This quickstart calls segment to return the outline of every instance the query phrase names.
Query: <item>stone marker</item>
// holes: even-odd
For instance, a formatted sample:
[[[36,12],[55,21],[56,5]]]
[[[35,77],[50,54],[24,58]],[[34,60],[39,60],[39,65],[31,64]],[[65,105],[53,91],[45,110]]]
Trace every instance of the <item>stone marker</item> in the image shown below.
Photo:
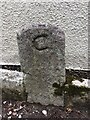
[[[26,74],[25,80],[26,88],[27,91],[29,96],[28,97],[28,101],[32,103],[32,102],[39,103],[47,105],[50,104],[59,105],[63,105],[63,96],[59,97],[54,96],[54,89],[52,86],[54,82],[60,83],[62,84],[65,80],[65,41],[65,37],[64,32],[59,29],[59,28],[49,25],[45,26],[46,25],[39,25],[35,26],[32,26],[26,29],[27,30],[22,30],[20,34],[17,35],[18,42],[19,48],[20,59],[22,71]]]

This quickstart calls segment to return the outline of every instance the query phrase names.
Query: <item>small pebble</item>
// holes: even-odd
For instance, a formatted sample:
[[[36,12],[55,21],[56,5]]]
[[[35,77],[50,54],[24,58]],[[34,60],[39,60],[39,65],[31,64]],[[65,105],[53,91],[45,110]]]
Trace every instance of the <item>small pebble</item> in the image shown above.
[[[15,112],[19,110],[17,109],[12,110]]]
[[[9,116],[8,119],[11,119],[11,116]]]
[[[21,109],[24,107],[20,106],[20,110]]]
[[[17,112],[13,112],[12,115],[15,116],[17,115]]]
[[[2,117],[1,113],[0,115],[0,119]]]
[[[47,115],[47,111],[46,110],[42,110],[42,112],[46,117]]]
[[[12,106],[12,103],[10,103],[9,106]]]
[[[63,116],[60,117],[63,118]]]
[[[23,115],[23,113],[20,114]]]
[[[39,113],[39,111],[37,110],[34,112]]]
[[[67,108],[68,113],[69,112],[72,112],[72,109],[71,108]]]
[[[8,115],[11,115],[12,113],[12,111],[9,111]]]
[[[80,111],[76,111],[79,113],[80,113]]]
[[[4,101],[3,104],[6,104],[8,102]]]
[[[22,118],[21,114],[20,116],[19,114],[18,118]]]

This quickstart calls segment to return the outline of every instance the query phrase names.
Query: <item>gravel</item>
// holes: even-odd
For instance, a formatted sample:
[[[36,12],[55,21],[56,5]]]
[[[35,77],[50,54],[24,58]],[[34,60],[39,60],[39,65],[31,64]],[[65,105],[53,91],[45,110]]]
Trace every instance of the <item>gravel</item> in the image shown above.
[[[35,104],[37,103],[32,103],[32,104],[28,102],[22,101],[3,101],[2,106],[2,118],[9,118],[7,119],[16,118],[46,118],[50,119],[55,118],[77,118],[81,120],[84,118],[89,120],[88,116],[86,115],[88,115],[88,111],[87,111],[84,113],[81,111],[74,108],[73,109],[69,109],[69,108],[65,110],[64,107],[51,105],[47,105],[47,106],[39,104],[40,103]]]

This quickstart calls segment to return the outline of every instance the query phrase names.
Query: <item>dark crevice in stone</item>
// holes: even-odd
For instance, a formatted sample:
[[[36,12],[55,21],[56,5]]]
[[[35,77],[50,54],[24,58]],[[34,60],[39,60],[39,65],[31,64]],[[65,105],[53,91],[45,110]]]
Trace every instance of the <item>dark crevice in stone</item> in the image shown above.
[[[69,69],[71,70],[67,69],[66,70],[66,75],[74,75],[72,76],[83,78],[90,79],[90,70],[79,70]]]
[[[21,70],[21,66],[19,65],[0,65],[0,68],[10,70],[16,70],[20,72]]]

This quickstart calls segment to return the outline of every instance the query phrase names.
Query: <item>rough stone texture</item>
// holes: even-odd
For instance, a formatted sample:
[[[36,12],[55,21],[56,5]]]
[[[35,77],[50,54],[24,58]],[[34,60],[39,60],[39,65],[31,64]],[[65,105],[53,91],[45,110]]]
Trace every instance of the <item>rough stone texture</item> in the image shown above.
[[[0,37],[0,45],[2,45],[2,49],[0,46],[0,56],[2,52],[3,54],[2,61],[0,59],[0,63],[2,62],[2,64],[19,64],[18,48],[17,46],[16,33],[17,31],[22,29],[31,24],[48,23],[53,25],[58,26],[64,31],[66,37],[65,40],[65,53],[66,67],[78,68],[83,69],[88,68],[88,1],[86,2],[82,1],[76,2],[38,2],[40,3],[34,2],[27,2],[23,0],[17,1],[19,0],[15,0],[12,2],[9,1],[11,0],[6,1],[4,0],[4,2],[1,2],[2,7],[0,7],[0,15],[2,16],[1,19],[2,27],[0,27],[2,30],[2,37]],[[67,0],[69,1],[71,0]]]
[[[25,79],[26,87],[27,91],[29,94],[28,100],[31,102],[39,102],[42,104],[49,104],[62,105],[63,103],[63,97],[59,97],[59,101],[54,95],[54,89],[52,86],[54,82],[60,83],[62,84],[65,80],[65,37],[64,32],[63,32],[58,28],[50,25],[36,25],[38,26],[33,26],[28,28],[27,30],[23,30],[20,35],[17,36],[18,41],[20,57],[21,64],[22,70],[26,75]]]
[[[4,87],[7,88],[14,89],[12,88],[19,90],[19,91],[22,90],[23,85],[22,87],[23,78],[24,76],[22,72],[14,71],[2,69],[0,69],[0,91],[2,87],[3,89]]]

